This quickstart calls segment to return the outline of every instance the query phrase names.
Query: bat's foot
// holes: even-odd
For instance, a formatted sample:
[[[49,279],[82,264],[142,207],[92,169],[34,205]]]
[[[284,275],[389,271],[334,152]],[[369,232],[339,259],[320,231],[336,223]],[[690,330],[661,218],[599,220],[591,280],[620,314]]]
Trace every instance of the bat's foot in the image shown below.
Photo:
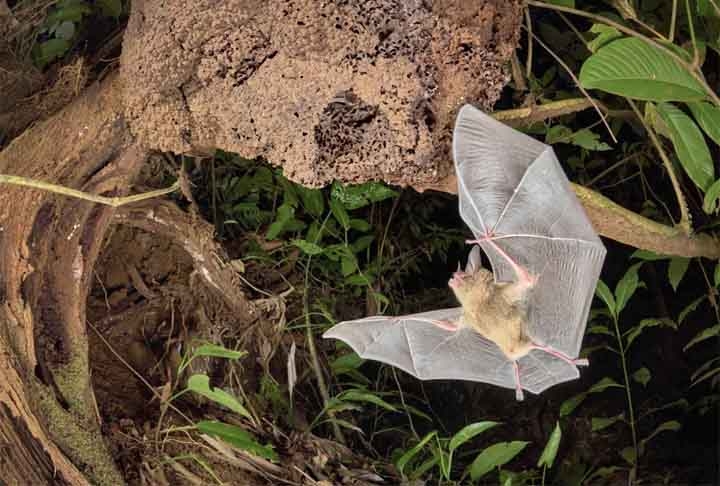
[[[543,351],[564,361],[575,366],[589,366],[589,363],[588,359],[582,358],[583,359],[572,358],[565,354],[549,346],[533,345],[530,349],[535,349]]]
[[[515,392],[517,401],[524,401],[524,395],[520,379],[520,372],[518,362],[514,361],[513,363],[515,376],[516,388]]]
[[[457,323],[453,323],[453,322],[445,320],[433,320],[432,323],[433,324],[442,329],[445,330],[453,332],[457,331],[459,327]]]

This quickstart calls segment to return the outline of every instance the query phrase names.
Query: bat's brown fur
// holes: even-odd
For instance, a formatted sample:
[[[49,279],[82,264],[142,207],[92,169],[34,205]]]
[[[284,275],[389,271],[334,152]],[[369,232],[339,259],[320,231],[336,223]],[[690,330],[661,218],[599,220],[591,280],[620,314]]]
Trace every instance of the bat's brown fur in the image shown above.
[[[533,343],[526,331],[527,315],[526,295],[530,285],[522,281],[514,283],[495,283],[492,273],[486,269],[480,268],[473,273],[457,272],[449,283],[463,309],[463,313],[460,324],[471,328],[496,344],[509,359],[516,360],[529,352]]]

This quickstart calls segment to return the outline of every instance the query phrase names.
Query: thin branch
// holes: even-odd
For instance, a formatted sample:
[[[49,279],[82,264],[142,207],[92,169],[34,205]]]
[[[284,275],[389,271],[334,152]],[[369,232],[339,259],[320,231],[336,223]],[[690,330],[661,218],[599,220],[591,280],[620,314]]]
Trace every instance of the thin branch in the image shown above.
[[[34,188],[66,196],[84,200],[113,207],[118,207],[132,203],[154,198],[171,193],[179,189],[180,185],[177,181],[171,186],[167,188],[155,190],[144,193],[122,197],[109,197],[96,195],[63,186],[18,176],[0,174],[0,184],[7,184]]]
[[[691,231],[689,210],[677,176],[671,162],[655,132],[651,126],[646,121],[644,117],[635,104],[630,98],[625,98],[648,134],[652,142],[659,154],[671,181],[680,208],[681,218],[679,225],[688,235]]]
[[[697,42],[696,38],[694,25],[692,17],[692,12],[690,7],[689,0],[686,0],[685,2],[689,28],[691,38],[691,42],[693,47],[693,60],[692,64],[695,69],[699,69],[700,65],[700,60],[699,51],[697,46]]]
[[[534,38],[536,42],[548,52],[563,68],[573,80],[581,92],[590,102],[600,117],[614,143],[619,143],[615,136],[605,117],[604,113],[600,109],[596,102],[592,98],[589,94],[581,85],[579,80],[566,63],[556,54],[542,41],[537,36],[530,32],[527,33]]]
[[[573,8],[556,5],[534,0],[526,0],[526,3],[533,6],[572,14],[590,19],[594,21],[608,25],[627,35],[640,39],[658,49],[662,50],[688,71],[703,88],[712,100],[714,104],[720,107],[720,98],[708,84],[703,75],[696,69],[671,49],[640,33],[619,23],[605,17]]]
[[[524,10],[525,19],[526,23],[526,29],[528,33],[528,40],[526,64],[526,78],[529,79],[532,74],[533,48],[533,36],[532,23],[529,11],[529,8],[526,7]]]
[[[621,206],[599,193],[583,186],[571,183],[571,187],[583,206],[596,232],[603,236],[635,248],[643,249],[669,256],[720,258],[720,240],[708,234],[698,234],[688,235],[677,227],[670,226],[654,221]],[[417,191],[434,190],[457,194],[457,182],[455,174],[453,174],[431,185],[415,186]]]
[[[678,0],[673,0],[670,25],[669,28],[669,32],[667,38],[669,42],[673,43],[675,34],[677,14]]]

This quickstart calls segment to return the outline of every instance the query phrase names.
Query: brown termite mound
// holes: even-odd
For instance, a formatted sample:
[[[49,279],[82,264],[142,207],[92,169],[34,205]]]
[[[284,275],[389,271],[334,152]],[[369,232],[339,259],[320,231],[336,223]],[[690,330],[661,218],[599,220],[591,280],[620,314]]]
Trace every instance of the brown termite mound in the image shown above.
[[[338,178],[349,183],[377,179],[403,185],[432,183],[449,172],[450,127],[457,108],[468,101],[489,109],[508,78],[505,65],[518,39],[520,2],[403,1],[333,2],[188,1],[133,2],[116,71],[94,72],[91,84],[59,110],[57,102],[27,115],[27,97],[56,83],[57,77],[44,82],[15,58],[0,55],[1,84],[13,69],[27,82],[13,97],[0,102],[1,139],[0,172],[38,179],[97,194],[120,196],[148,189],[147,178],[139,176],[157,151],[200,155],[218,148],[248,157],[262,156],[283,169],[292,180],[318,187]],[[165,476],[170,483],[198,469],[127,460],[115,439],[130,420],[157,416],[162,400],[118,363],[88,322],[121,348],[117,350],[161,396],[169,367],[163,364],[186,331],[215,339],[247,339],[251,375],[261,368],[268,345],[278,349],[283,302],[253,293],[213,236],[213,230],[180,195],[115,209],[34,189],[3,185],[0,191],[0,438],[0,477],[6,484],[120,484]],[[340,449],[320,440],[285,436],[288,446],[279,451],[304,473],[316,476],[329,474]],[[244,470],[248,484],[275,484],[278,477],[296,478],[297,468],[244,462],[232,466]],[[0,27],[14,24],[1,7]],[[302,458],[319,455],[328,459],[317,463]],[[137,437],[154,437],[154,430],[145,430]]]

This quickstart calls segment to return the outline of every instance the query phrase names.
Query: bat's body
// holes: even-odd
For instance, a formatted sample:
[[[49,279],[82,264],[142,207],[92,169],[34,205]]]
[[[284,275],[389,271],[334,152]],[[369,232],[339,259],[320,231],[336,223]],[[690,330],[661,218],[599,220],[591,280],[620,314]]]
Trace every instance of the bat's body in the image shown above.
[[[605,249],[589,222],[551,148],[498,122],[466,104],[459,112],[454,134],[453,145],[461,215],[476,237],[468,243],[475,243],[464,271],[458,270],[448,282],[462,307],[397,317],[376,316],[338,324],[323,335],[345,341],[362,357],[392,364],[422,379],[460,379],[486,382],[514,389],[519,400],[523,398],[523,389],[538,393],[555,384],[578,378],[577,366],[588,364],[586,359],[577,359],[595,287],[605,255]],[[483,249],[492,263],[493,273],[481,267],[479,249]]]
[[[458,324],[469,328],[495,343],[508,358],[514,361],[525,355],[531,350],[532,341],[527,334],[527,309],[526,288],[519,283],[501,284],[495,283],[492,273],[485,269],[480,269],[474,274],[465,273],[461,275],[455,274],[449,283],[462,307],[463,311]]]

